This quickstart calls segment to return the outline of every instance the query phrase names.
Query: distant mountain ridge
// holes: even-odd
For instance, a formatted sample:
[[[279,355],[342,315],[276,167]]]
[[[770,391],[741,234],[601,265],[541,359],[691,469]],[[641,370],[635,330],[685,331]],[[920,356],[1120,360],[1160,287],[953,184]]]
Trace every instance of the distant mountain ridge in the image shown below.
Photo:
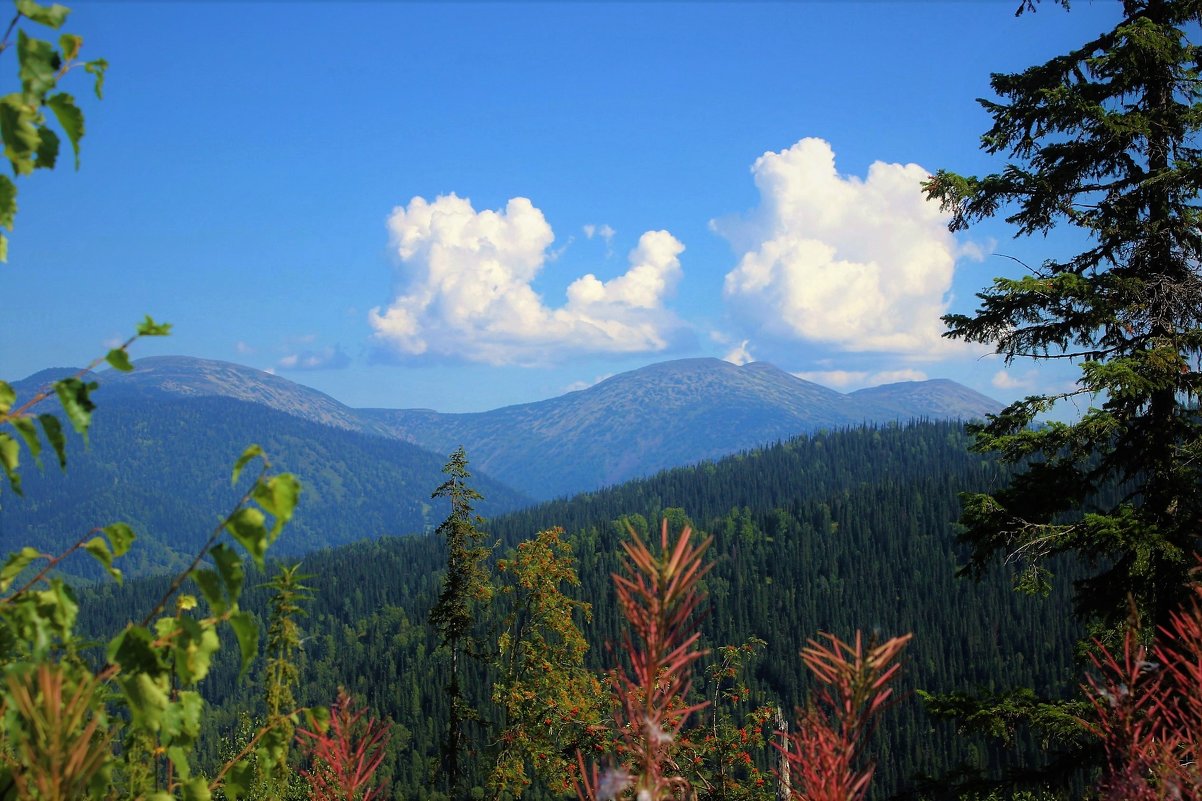
[[[251,403],[326,426],[403,441],[443,457],[458,446],[466,446],[473,468],[534,499],[548,499],[600,488],[664,469],[716,458],[808,432],[898,420],[978,419],[1001,409],[1001,404],[955,382],[943,379],[893,384],[844,393],[804,380],[762,361],[739,366],[711,357],[662,362],[613,376],[589,388],[542,401],[475,413],[447,414],[425,409],[354,409],[325,394],[276,375],[232,363],[187,357],[162,356],[138,359],[132,373],[100,372],[97,403],[217,397]],[[29,391],[37,378],[43,383],[66,372],[51,369],[18,383],[18,392]]]
[[[894,390],[874,395],[848,395],[796,377],[768,363],[757,362],[739,366],[717,359],[686,359],[655,364],[609,378],[588,389],[543,401],[472,414],[441,414],[424,410],[360,410],[362,416],[391,428],[395,435],[439,452],[464,443],[477,466],[526,494],[544,499],[614,484],[663,469],[719,457],[803,433],[891,420],[975,418],[1000,409],[1000,404],[949,380],[925,391]]]

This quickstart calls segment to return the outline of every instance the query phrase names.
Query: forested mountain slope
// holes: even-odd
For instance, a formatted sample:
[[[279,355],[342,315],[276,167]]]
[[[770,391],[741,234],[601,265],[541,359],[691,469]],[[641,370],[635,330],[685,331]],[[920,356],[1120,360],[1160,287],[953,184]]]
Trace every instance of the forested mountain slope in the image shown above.
[[[461,445],[466,448],[475,472],[497,477],[522,494],[542,500],[593,490],[664,469],[719,457],[813,431],[895,420],[980,418],[1001,408],[995,401],[948,380],[908,382],[845,394],[802,380],[765,362],[739,366],[717,359],[686,359],[656,364],[609,378],[593,387],[543,401],[471,414],[446,414],[431,410],[355,409],[313,389],[266,372],[228,362],[175,356],[139,358],[132,372],[106,371],[90,376],[101,384],[95,395],[101,419],[112,410],[150,409],[154,420],[170,419],[170,413],[157,405],[204,399],[235,401],[244,409],[258,408],[277,413],[268,419],[281,422],[285,415],[340,431],[382,436],[407,443],[397,451],[414,460],[413,446],[429,451],[436,462]],[[14,384],[20,398],[74,371],[51,368]],[[252,427],[247,445],[263,436]],[[153,491],[152,487],[134,486],[133,492]]]
[[[994,462],[966,451],[967,439],[956,423],[929,423],[822,433],[564,501],[548,503],[495,519],[485,526],[501,552],[545,526],[565,525],[575,544],[582,584],[575,596],[594,603],[590,660],[598,668],[609,664],[620,632],[609,575],[625,528],[614,521],[626,515],[639,527],[665,513],[679,524],[684,514],[715,538],[708,613],[700,620],[709,646],[742,642],[754,634],[768,641],[767,653],[752,667],[755,702],[779,701],[786,711],[801,701],[806,679],[797,653],[808,638],[826,630],[847,637],[858,627],[879,637],[910,631],[916,636],[907,656],[903,691],[1024,685],[1055,692],[1071,682],[1072,650],[1077,634],[1063,593],[1044,601],[1014,594],[1005,575],[980,585],[954,577],[961,555],[954,540],[959,491],[994,485],[1002,476]],[[446,560],[439,538],[409,537],[363,542],[311,555],[303,563],[314,592],[305,625],[301,702],[328,703],[338,685],[347,686],[399,725],[388,767],[396,798],[433,799],[426,778],[446,720],[445,663],[426,624]],[[988,761],[988,749],[928,719],[912,696],[887,716],[874,749],[880,761],[878,791],[883,794],[907,787],[914,772],[939,773],[962,761]],[[147,604],[157,590],[153,581],[97,588],[81,600],[89,624],[110,631]],[[260,692],[252,681],[235,682],[232,664],[209,682],[208,691],[218,707],[209,747],[216,754],[218,732],[235,727],[238,710],[255,709]],[[473,700],[485,694],[491,678],[480,672],[465,690]],[[262,590],[252,590],[248,602],[263,604]]]
[[[230,467],[249,443],[259,443],[279,470],[295,472],[304,486],[297,513],[277,549],[280,557],[380,536],[423,532],[440,522],[441,512],[430,507],[430,491],[441,482],[444,459],[405,442],[314,422],[255,403],[216,396],[106,396],[96,393],[104,411],[95,418],[86,448],[78,441],[70,443],[71,463],[66,473],[50,462],[42,472],[32,468],[24,473],[25,497],[6,495],[0,513],[0,535],[6,543],[31,544],[57,554],[96,526],[121,521],[132,525],[140,541],[122,567],[128,575],[179,567],[191,559],[220,517],[230,509],[245,487],[230,487]],[[524,497],[482,475],[478,484],[489,497],[482,511],[495,514],[529,503]],[[97,566],[89,559],[66,562],[66,571],[97,576]]]
[[[546,499],[611,485],[667,468],[715,458],[809,432],[892,420],[981,418],[1002,408],[994,401],[951,381],[910,382],[877,388],[880,392],[844,394],[796,377],[767,363],[756,362],[741,366],[712,358],[669,361],[614,376],[588,389],[544,401],[473,414],[441,414],[427,410],[362,410],[362,415],[435,452],[447,452],[463,443],[477,467],[533,497]]]

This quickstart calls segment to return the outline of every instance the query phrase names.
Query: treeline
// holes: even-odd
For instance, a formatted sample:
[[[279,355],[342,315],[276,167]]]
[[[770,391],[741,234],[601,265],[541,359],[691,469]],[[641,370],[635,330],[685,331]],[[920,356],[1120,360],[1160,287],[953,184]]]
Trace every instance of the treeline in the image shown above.
[[[572,595],[593,604],[593,620],[582,627],[592,644],[587,663],[599,670],[612,664],[621,629],[610,580],[627,524],[643,532],[664,515],[676,528],[688,521],[716,538],[710,555],[717,563],[704,583],[709,599],[701,625],[708,648],[758,637],[767,642],[766,652],[749,666],[750,699],[741,699],[736,718],[762,702],[790,710],[804,699],[808,683],[797,655],[808,639],[823,630],[847,638],[859,627],[880,638],[913,631],[900,689],[906,698],[888,715],[872,747],[879,760],[876,792],[883,796],[914,787],[917,774],[941,775],[961,765],[989,768],[991,748],[929,718],[912,692],[1029,687],[1054,696],[1074,685],[1073,645],[1080,635],[1063,592],[1044,601],[1014,593],[1006,575],[975,584],[955,576],[964,555],[955,541],[959,491],[992,488],[1005,477],[996,462],[969,452],[963,428],[953,423],[918,423],[820,434],[507,515],[484,524],[497,558],[541,529],[562,524],[574,546],[582,585]],[[313,594],[303,623],[299,703],[327,703],[342,685],[397,725],[384,770],[396,798],[439,799],[429,783],[445,733],[447,663],[427,623],[447,563],[443,543],[432,537],[407,537],[359,543],[306,556],[303,567]],[[262,693],[254,681],[238,681],[229,648],[221,652],[232,661],[214,672],[204,689],[212,706],[202,749],[214,762],[244,713],[255,714]],[[107,585],[85,592],[81,600],[87,623],[98,631],[117,629],[150,592],[149,582],[134,582],[123,588]],[[475,668],[462,688],[467,699],[487,699],[492,676]],[[261,611],[267,596],[249,579],[245,607]],[[486,640],[496,621],[480,620],[477,632]],[[482,763],[488,743],[476,743],[474,754]],[[1025,749],[1035,759],[1035,743]]]

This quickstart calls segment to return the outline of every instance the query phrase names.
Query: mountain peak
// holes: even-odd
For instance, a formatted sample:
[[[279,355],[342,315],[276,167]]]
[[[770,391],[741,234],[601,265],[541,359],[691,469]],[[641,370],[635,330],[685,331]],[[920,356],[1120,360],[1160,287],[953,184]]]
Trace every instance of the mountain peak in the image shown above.
[[[343,429],[376,431],[364,424],[353,410],[326,394],[265,371],[231,362],[186,356],[151,356],[134,360],[134,371],[125,373],[110,369],[98,375],[101,386],[99,399],[126,397],[221,397],[256,403],[304,419]]]
[[[715,458],[817,430],[853,427],[867,423],[914,419],[980,418],[1001,408],[995,401],[947,379],[895,383],[845,394],[799,378],[765,361],[738,366],[717,358],[693,358],[661,362],[613,376],[589,388],[542,401],[468,414],[442,414],[429,410],[351,409],[325,394],[267,372],[223,361],[177,356],[160,356],[138,359],[131,374],[109,370],[99,375],[101,403],[125,397],[145,398],[220,397],[250,402],[324,425],[404,440],[441,455],[465,444],[477,470],[503,478],[517,490],[541,499],[597,488],[663,469]],[[43,372],[34,377],[53,380],[60,371]]]

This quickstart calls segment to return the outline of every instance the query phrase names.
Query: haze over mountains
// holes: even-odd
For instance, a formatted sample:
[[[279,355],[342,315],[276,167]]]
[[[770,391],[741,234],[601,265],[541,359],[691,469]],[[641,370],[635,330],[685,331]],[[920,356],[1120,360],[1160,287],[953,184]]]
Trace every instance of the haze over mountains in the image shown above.
[[[47,549],[69,543],[95,525],[125,519],[153,546],[140,550],[144,564],[127,566],[133,573],[169,567],[194,550],[235,496],[228,483],[228,467],[247,444],[261,443],[279,469],[296,473],[306,487],[286,550],[299,552],[361,539],[431,530],[444,515],[430,500],[448,453],[462,444],[467,449],[476,486],[487,498],[478,510],[489,517],[542,500],[575,494],[810,432],[898,420],[976,418],[1000,408],[998,403],[951,381],[906,382],[845,394],[797,378],[765,362],[738,366],[714,358],[671,361],[614,376],[590,388],[543,401],[472,414],[443,414],[429,410],[353,409],[320,392],[275,375],[231,363],[183,357],[155,357],[138,360],[133,373],[98,373],[97,411],[88,449],[72,443],[66,475],[53,468],[26,471],[27,499],[6,497],[0,512],[0,534],[11,542],[30,542]],[[21,399],[69,371],[58,369],[41,372],[13,385]]]

